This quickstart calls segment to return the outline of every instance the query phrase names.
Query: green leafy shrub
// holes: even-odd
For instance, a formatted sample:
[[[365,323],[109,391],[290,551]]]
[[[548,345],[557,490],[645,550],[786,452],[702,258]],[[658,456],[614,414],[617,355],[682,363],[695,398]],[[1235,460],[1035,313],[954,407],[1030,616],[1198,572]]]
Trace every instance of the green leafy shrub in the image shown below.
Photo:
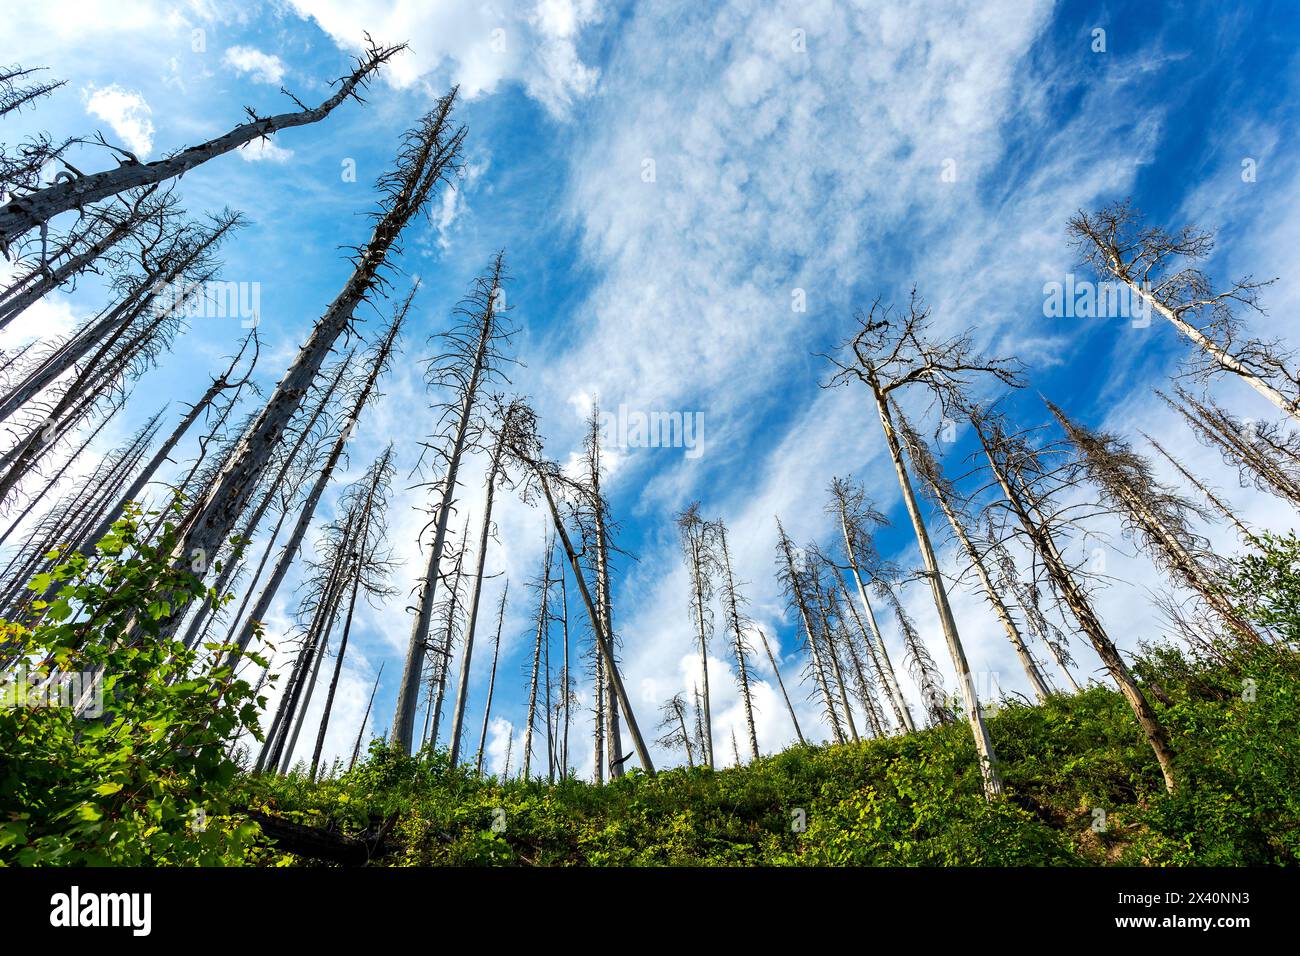
[[[32,626],[0,621],[4,657],[18,664],[9,672],[8,702],[0,713],[0,861],[28,865],[236,864],[260,830],[231,811],[231,785],[239,768],[228,756],[229,745],[246,729],[256,727],[258,707],[250,687],[221,662],[228,649],[212,643],[188,652],[180,642],[160,637],[161,624],[180,600],[213,598],[188,568],[171,566],[171,529],[154,545],[138,540],[139,512],[131,508],[98,546],[97,561],[77,552],[67,554],[51,574],[38,576],[29,587],[39,594],[58,583],[53,599],[32,604],[39,621]],[[102,708],[93,706],[94,695],[38,707],[30,695],[54,676],[80,674],[86,687],[97,677],[102,688]]]

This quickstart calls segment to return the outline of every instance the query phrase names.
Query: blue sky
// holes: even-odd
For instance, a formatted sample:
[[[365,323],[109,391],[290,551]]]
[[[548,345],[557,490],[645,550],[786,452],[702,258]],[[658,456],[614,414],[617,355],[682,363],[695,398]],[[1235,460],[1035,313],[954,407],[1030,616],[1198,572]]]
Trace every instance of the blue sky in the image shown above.
[[[428,423],[418,357],[495,250],[505,248],[522,362],[514,385],[537,402],[552,456],[569,460],[588,406],[703,413],[705,450],[613,448],[607,487],[621,528],[616,610],[629,689],[644,729],[654,726],[658,705],[698,673],[671,515],[694,498],[729,524],[753,618],[781,645],[787,684],[798,683],[797,633],[774,581],[775,514],[799,542],[830,539],[824,492],[833,474],[855,474],[896,521],[904,520],[873,412],[858,389],[822,390],[828,369],[818,356],[848,331],[852,312],[878,295],[900,301],[915,283],[944,331],[971,328],[983,348],[1025,360],[1031,386],[1008,405],[1025,424],[1043,420],[1040,391],[1089,424],[1159,437],[1261,527],[1289,520],[1197,446],[1152,396],[1186,352],[1167,324],[1044,316],[1043,285],[1077,272],[1063,226],[1074,210],[1130,195],[1156,224],[1195,222],[1220,231],[1212,275],[1276,277],[1257,325],[1294,340],[1297,285],[1297,18],[1294,4],[1116,4],[1027,2],[612,4],[599,1],[171,3],[25,4],[0,27],[5,60],[45,66],[69,85],[2,131],[8,143],[30,129],[70,135],[96,129],[152,158],[229,128],[249,103],[262,113],[287,108],[280,84],[311,102],[342,72],[362,32],[413,47],[371,88],[365,108],[348,103],[323,123],[285,133],[258,156],[226,156],[186,175],[179,188],[191,213],[236,207],[253,221],[224,251],[226,279],[260,283],[265,350],[259,378],[269,388],[349,272],[337,246],[364,240],[374,178],[386,168],[401,131],[453,82],[469,132],[464,179],[407,233],[402,268],[424,281],[403,357],[358,431],[343,487],[393,438],[408,468]],[[521,584],[539,568],[543,516],[507,496],[488,564],[512,589],[490,764],[496,767],[526,707],[527,615]],[[348,751],[376,668],[387,660],[373,729],[387,726],[410,624],[403,599],[365,612],[329,740],[332,752]],[[235,320],[200,320],[141,382],[116,439],[163,404],[190,401],[243,333]],[[1105,522],[1116,548],[1100,552],[1115,583],[1097,594],[1108,625],[1127,649],[1162,632],[1149,595],[1164,582]],[[1010,648],[978,594],[957,588],[953,600],[971,663],[1010,690],[1025,689]],[[416,539],[424,493],[399,480],[390,516],[404,597],[421,565]],[[98,308],[101,291],[92,283],[50,299],[3,343],[69,326]],[[770,752],[794,737],[767,667],[758,666],[759,744]],[[711,660],[719,743],[744,721],[720,636]],[[916,585],[903,595],[937,661],[950,674],[927,595]],[[1270,412],[1242,386],[1223,382],[1215,397],[1247,417]],[[884,532],[882,549],[910,566],[917,560],[908,528]],[[476,654],[469,714],[478,726],[490,653]],[[584,714],[573,744],[580,773],[590,772],[590,719]],[[480,471],[471,468],[463,500],[471,510],[482,497]],[[961,432],[944,458],[956,470],[971,449]],[[1071,646],[1085,674],[1099,665],[1079,638]],[[271,624],[282,632],[294,608],[287,590]],[[802,724],[826,735],[811,702],[800,706]],[[791,311],[796,289],[806,295],[807,311]],[[357,182],[343,181],[344,162],[355,161]]]

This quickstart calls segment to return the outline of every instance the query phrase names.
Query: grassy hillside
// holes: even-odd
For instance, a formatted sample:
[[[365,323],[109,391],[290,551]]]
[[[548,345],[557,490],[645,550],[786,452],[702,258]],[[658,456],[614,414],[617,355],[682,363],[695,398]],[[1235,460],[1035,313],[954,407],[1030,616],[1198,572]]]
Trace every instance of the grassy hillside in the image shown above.
[[[626,865],[979,865],[1235,865],[1296,863],[1300,853],[1300,537],[1262,538],[1224,585],[1246,614],[1270,629],[1276,644],[1224,647],[1195,659],[1165,646],[1145,651],[1134,667],[1174,747],[1179,788],[1170,796],[1128,706],[1105,686],[1035,706],[1005,700],[989,722],[1006,789],[1004,800],[984,801],[969,730],[964,721],[921,733],[854,745],[798,748],[732,770],[669,770],[652,777],[637,773],[600,788],[572,779],[556,785],[477,778],[437,753],[407,759],[378,744],[356,770],[313,783],[304,774],[249,776],[229,757],[234,742],[259,724],[266,703],[229,665],[226,647],[211,643],[191,650],[159,633],[168,599],[214,597],[185,566],[172,564],[170,540],[138,541],[136,511],[130,510],[100,545],[102,568],[77,555],[31,585],[43,592],[52,578],[66,583],[35,628],[0,621],[0,639],[31,672],[1,687],[0,726],[0,865],[269,865],[326,860],[385,864]],[[94,669],[104,674],[102,709],[93,715],[27,695],[27,689]],[[144,636],[130,643],[118,639],[135,627]]]
[[[1179,758],[1181,789],[1170,797],[1129,710],[1117,693],[1100,687],[1033,707],[1006,701],[989,723],[1007,787],[1006,801],[989,805],[981,796],[973,745],[965,722],[902,738],[851,745],[795,748],[738,769],[673,769],[651,777],[637,773],[602,788],[571,779],[556,786],[475,777],[448,767],[443,755],[407,760],[378,745],[364,764],[337,779],[311,784],[302,774],[245,781],[251,805],[283,819],[354,834],[394,817],[379,864],[648,865],[1210,865],[1279,864],[1300,862],[1300,667],[1289,652],[1259,652],[1228,663],[1195,663],[1168,649],[1148,653],[1138,668],[1168,727]],[[258,848],[249,858],[264,864],[299,862],[283,853]]]

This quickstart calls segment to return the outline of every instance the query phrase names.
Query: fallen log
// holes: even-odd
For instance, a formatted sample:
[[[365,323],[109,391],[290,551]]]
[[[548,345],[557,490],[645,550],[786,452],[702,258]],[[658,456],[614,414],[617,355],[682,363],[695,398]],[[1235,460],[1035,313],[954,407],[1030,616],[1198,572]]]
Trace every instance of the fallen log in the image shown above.
[[[274,841],[276,848],[303,857],[344,866],[364,866],[390,849],[383,841],[397,817],[395,813],[381,824],[352,837],[333,830],[296,823],[251,809],[241,808],[240,812],[259,824],[264,835]]]

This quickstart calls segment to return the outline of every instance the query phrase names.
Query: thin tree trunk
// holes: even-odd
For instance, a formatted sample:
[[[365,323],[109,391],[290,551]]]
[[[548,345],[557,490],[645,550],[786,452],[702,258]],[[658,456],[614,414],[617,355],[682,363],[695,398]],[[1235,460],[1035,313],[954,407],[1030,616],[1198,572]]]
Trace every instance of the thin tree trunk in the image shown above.
[[[694,768],[694,758],[690,735],[687,729],[685,718],[684,709],[679,699],[674,701],[673,708],[679,722],[682,738],[685,748],[689,768]]]
[[[361,723],[358,732],[351,759],[348,768],[348,772],[353,769],[358,759],[365,729],[368,722],[384,667],[382,662],[378,673]]]
[[[531,779],[530,772],[532,752],[532,743],[535,720],[541,651],[547,620],[547,599],[550,580],[551,557],[553,550],[553,542],[547,542],[543,577],[537,619],[534,652],[531,671],[528,716],[525,730],[523,776],[524,780]]]
[[[323,712],[312,758],[310,775],[311,779],[315,779],[336,692],[349,642],[350,632],[369,542],[371,514],[378,483],[383,473],[382,469],[376,469],[365,504],[361,522],[361,532],[354,549],[356,554],[350,598],[334,669],[328,689]]]
[[[715,526],[721,548],[722,564],[727,580],[725,591],[728,618],[733,634],[733,644],[738,667],[738,673],[750,742],[752,755],[755,760],[760,759],[745,653],[745,644],[736,596],[734,580],[725,527],[720,522]]]
[[[257,357],[257,347],[248,374],[242,381],[232,383],[229,378],[244,353],[249,341],[247,338],[243,347],[224,373],[212,382],[199,401],[192,406],[148,463],[122,495],[118,505],[109,512],[95,529],[88,544],[92,547],[106,536],[125,509],[128,502],[139,501],[142,490],[153,478],[195,421],[205,413],[217,396],[228,388],[239,387],[251,376]]]
[[[481,776],[483,759],[495,685],[495,678],[499,656],[500,642],[508,591],[508,580],[503,589],[499,605],[498,622],[494,644],[494,652],[478,750],[476,759],[475,774]]]
[[[915,731],[916,727],[906,700],[902,693],[887,649],[875,618],[873,606],[869,600],[844,514],[841,509],[839,518],[851,572],[854,578],[859,598],[870,624],[885,679],[887,693],[899,724],[909,732]]]
[[[538,468],[537,475],[558,535],[562,544],[596,637],[598,649],[604,662],[611,691],[610,702],[617,700],[627,720],[629,731],[633,738],[634,748],[644,770],[650,774],[654,773],[653,761],[642,737],[615,661],[612,640],[604,627],[602,616],[598,613],[582,572],[578,557],[561,517],[545,474]]]
[[[450,762],[453,767],[458,763],[465,711],[468,700],[468,686],[485,566],[488,542],[491,534],[491,524],[496,480],[498,476],[509,422],[503,421],[491,458],[487,476],[483,516],[479,539],[480,543],[469,614],[467,624],[451,727]]]
[[[413,623],[392,731],[394,746],[410,751],[420,676],[423,672],[425,652],[449,518],[456,492],[459,470],[480,386],[487,366],[496,316],[496,292],[500,287],[502,259],[498,254],[491,279],[493,293],[489,295],[482,315],[474,362],[463,392],[460,415],[446,470],[433,541],[421,586],[421,598]]]
[[[792,544],[778,521],[779,543],[786,566],[792,592],[799,610],[813,666],[814,675],[822,695],[826,715],[829,721],[836,742],[842,744],[847,742],[842,729],[826,677],[812,624],[813,619],[800,583],[799,573],[795,566]]]
[[[256,603],[241,627],[236,646],[225,663],[233,668],[247,648],[258,622],[263,621],[304,540],[318,504],[346,448],[352,429],[368,402],[392,352],[415,290],[400,307],[375,353],[364,384],[358,393],[347,420],[347,425],[340,431],[304,502],[290,537]]]
[[[597,552],[597,599],[604,631],[611,646],[611,655],[615,640],[612,619],[612,600],[608,561],[607,538],[604,520],[604,509],[599,486],[599,467],[593,469],[593,493],[595,501]],[[625,759],[622,749],[619,706],[619,696],[612,695],[607,699],[605,711],[607,723],[606,733],[607,760],[611,780],[620,778],[624,775],[623,764]]]
[[[567,779],[569,763],[569,743],[570,715],[572,695],[570,663],[567,594],[567,577],[561,564],[560,572],[561,594],[561,616],[564,660],[563,707],[563,728],[562,751],[563,776]]]
[[[1001,795],[1003,789],[992,744],[979,704],[973,680],[926,527],[902,456],[902,451],[886,400],[872,369],[868,374],[872,393],[907,511],[911,519],[940,622],[955,670],[977,750],[985,797],[991,799]]]
[[[1044,702],[1050,695],[1050,691],[1036,663],[1032,657],[1008,608],[992,581],[982,556],[976,548],[950,501],[947,493],[937,476],[926,476],[922,468],[922,478],[930,489],[934,501],[938,504],[976,571],[987,599],[994,609],[1014,649],[1029,682],[1039,700]],[[908,439],[916,436],[900,410],[899,419],[905,435]]]
[[[711,715],[708,652],[708,634],[704,617],[705,603],[702,590],[701,542],[692,538],[692,581],[695,597],[697,624],[697,633],[700,649],[702,672],[702,694],[705,758],[709,766],[714,766],[713,736]]]
[[[794,710],[783,682],[778,664],[772,652],[764,631],[760,628],[758,632],[765,651],[769,659],[780,690],[793,724],[800,745],[806,745],[806,741],[803,735]]]

